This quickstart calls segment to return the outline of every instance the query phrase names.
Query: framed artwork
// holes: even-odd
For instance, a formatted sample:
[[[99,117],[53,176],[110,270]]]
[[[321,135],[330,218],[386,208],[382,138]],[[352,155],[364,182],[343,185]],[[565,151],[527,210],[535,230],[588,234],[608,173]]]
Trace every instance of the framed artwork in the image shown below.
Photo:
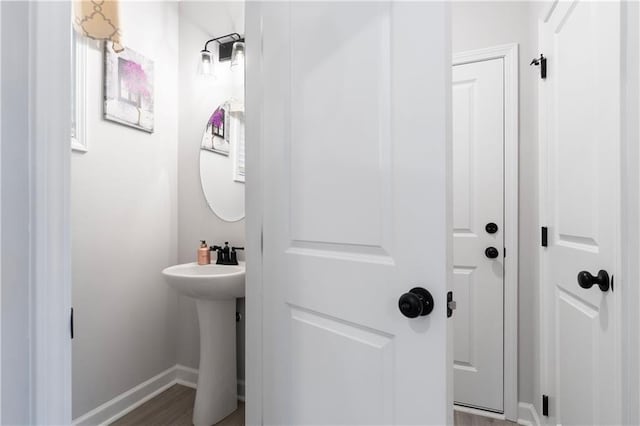
[[[154,129],[154,63],[140,54],[128,48],[124,48],[123,52],[117,53],[113,50],[112,43],[105,43],[104,101],[104,118],[109,120],[151,133]]]
[[[220,106],[215,110],[210,119],[212,135],[225,139],[225,122],[226,112],[224,106]]]
[[[229,103],[227,102],[215,108],[208,121],[201,142],[201,149],[208,150],[222,155],[229,156],[230,151],[229,134],[228,130],[229,124]]]

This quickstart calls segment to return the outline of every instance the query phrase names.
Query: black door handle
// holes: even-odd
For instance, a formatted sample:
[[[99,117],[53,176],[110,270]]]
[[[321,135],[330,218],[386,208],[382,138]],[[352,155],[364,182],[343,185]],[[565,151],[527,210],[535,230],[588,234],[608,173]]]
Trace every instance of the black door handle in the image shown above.
[[[425,316],[432,312],[434,305],[434,301],[430,292],[423,288],[419,287],[415,287],[400,297],[398,303],[399,308],[402,314],[409,318],[415,318],[419,316]]]
[[[490,222],[486,224],[485,229],[487,233],[492,234],[496,233],[498,230],[498,226],[497,224],[493,222]]]
[[[488,258],[493,259],[497,258],[499,254],[498,250],[494,247],[488,247],[485,251],[485,256]]]
[[[610,281],[608,273],[604,270],[600,270],[595,278],[589,271],[582,271],[578,273],[577,279],[580,286],[585,289],[590,289],[594,285],[598,285],[602,292],[607,292],[610,287]]]

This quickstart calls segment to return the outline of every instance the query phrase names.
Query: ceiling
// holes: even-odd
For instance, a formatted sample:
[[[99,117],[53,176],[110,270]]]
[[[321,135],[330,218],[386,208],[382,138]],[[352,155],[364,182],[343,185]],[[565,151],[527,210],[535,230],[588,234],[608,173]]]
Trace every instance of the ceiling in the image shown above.
[[[244,34],[244,1],[203,1],[181,0],[179,7],[181,18],[189,20],[212,37],[220,36],[232,32],[237,32],[242,35]]]

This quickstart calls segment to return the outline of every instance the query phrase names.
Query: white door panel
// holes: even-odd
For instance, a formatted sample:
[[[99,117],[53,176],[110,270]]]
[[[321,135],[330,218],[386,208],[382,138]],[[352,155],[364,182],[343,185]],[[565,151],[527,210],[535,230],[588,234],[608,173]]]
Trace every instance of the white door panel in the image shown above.
[[[540,28],[542,51],[548,59],[546,80],[541,82],[541,178],[542,224],[548,227],[548,247],[543,249],[542,259],[543,313],[546,324],[545,333],[547,380],[546,391],[550,399],[549,424],[581,425],[586,424],[616,424],[620,423],[617,321],[617,293],[610,291],[603,292],[596,284],[588,290],[579,286],[577,276],[583,269],[595,275],[602,269],[613,275],[617,269],[616,252],[618,241],[620,175],[620,4],[616,2],[575,2],[560,2]]]
[[[456,403],[503,412],[503,367],[504,221],[504,73],[503,59],[495,59],[453,66],[453,194],[454,292],[457,303],[457,310],[454,316],[454,399]],[[489,247],[495,247],[500,255],[495,259],[486,258],[485,250]],[[497,225],[498,231],[491,235],[484,227],[491,222]]]
[[[451,225],[448,191],[450,76],[448,5],[439,3],[349,2],[248,3],[247,8],[259,8],[262,42],[260,64],[261,94],[247,92],[247,97],[260,96],[260,101],[248,99],[247,123],[253,114],[261,117],[261,173],[264,247],[263,256],[263,424],[444,424],[451,421],[452,404],[446,381],[451,362],[447,346],[446,289],[450,279]],[[398,309],[398,297],[417,285],[432,292],[435,308],[429,316],[406,319]],[[422,49],[415,49],[416,40],[430,40]],[[249,66],[248,80],[254,77]]]

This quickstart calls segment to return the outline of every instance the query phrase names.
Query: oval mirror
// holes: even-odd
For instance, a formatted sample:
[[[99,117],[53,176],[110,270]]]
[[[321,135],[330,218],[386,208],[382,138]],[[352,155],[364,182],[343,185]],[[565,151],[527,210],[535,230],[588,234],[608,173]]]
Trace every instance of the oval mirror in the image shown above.
[[[245,216],[244,182],[245,178],[244,153],[244,105],[236,99],[230,99],[213,110],[207,122],[201,141],[200,158],[200,173],[202,189],[209,206],[214,213],[223,220],[231,222],[240,220]]]

